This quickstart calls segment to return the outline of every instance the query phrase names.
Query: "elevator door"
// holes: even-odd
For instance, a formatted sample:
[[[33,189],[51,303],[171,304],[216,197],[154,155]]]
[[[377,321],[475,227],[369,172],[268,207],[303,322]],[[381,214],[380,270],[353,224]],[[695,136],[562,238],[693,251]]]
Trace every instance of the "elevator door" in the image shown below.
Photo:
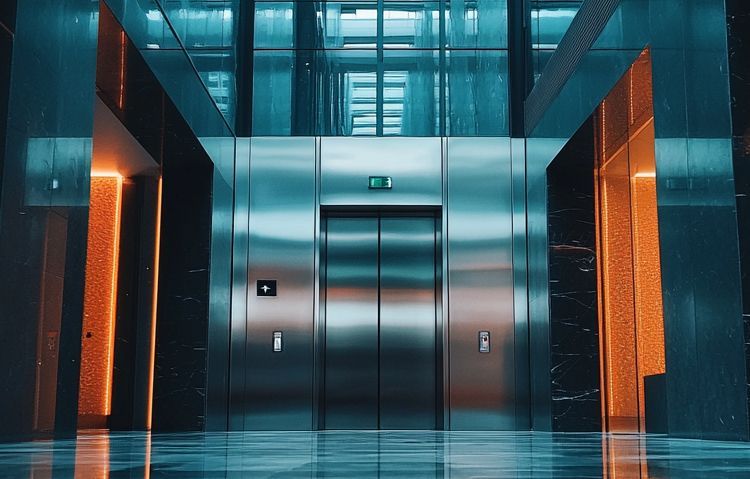
[[[329,217],[326,222],[325,267],[323,384],[322,391],[322,426],[327,429],[434,429],[438,426],[437,415],[440,395],[438,378],[439,364],[438,323],[436,285],[436,222],[434,217]]]

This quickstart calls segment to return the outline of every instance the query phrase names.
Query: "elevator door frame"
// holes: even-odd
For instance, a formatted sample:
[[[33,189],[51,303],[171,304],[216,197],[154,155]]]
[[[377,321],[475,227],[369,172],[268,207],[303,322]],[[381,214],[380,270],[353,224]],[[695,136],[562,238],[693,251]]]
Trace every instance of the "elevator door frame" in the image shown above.
[[[435,329],[436,345],[435,356],[436,360],[435,379],[435,430],[444,430],[447,426],[448,408],[447,393],[448,389],[447,366],[447,332],[443,298],[444,294],[444,275],[442,207],[429,206],[421,207],[361,207],[320,207],[319,226],[319,241],[317,249],[318,261],[316,307],[317,317],[315,326],[314,357],[313,425],[315,430],[324,430],[325,386],[326,282],[326,268],[327,226],[329,218],[395,218],[399,217],[410,218],[430,218],[434,220],[435,232],[434,268],[435,272]]]

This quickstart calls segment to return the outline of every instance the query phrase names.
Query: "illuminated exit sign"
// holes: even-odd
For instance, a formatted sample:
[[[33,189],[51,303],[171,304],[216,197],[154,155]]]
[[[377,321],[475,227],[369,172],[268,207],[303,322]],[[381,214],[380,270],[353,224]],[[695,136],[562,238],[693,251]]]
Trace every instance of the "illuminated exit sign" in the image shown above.
[[[369,176],[369,189],[392,189],[392,178],[385,176]]]

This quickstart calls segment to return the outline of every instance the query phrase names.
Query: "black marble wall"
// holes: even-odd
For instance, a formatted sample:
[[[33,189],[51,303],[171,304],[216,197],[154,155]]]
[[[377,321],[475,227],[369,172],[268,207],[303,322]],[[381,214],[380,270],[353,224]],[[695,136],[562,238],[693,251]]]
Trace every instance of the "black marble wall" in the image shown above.
[[[165,151],[163,170],[163,189],[158,307],[153,429],[157,431],[174,430],[202,430],[205,426],[209,297],[209,275],[211,238],[213,165],[176,110],[166,106]]]
[[[742,303],[745,328],[746,363],[747,370],[750,371],[750,11],[747,7],[747,2],[742,0],[726,0],[727,15],[731,102],[732,110],[732,141],[740,251],[742,283]],[[748,409],[750,414],[750,393],[748,399]]]
[[[15,2],[2,2],[0,17],[4,20],[0,38],[7,39],[9,29],[14,32],[5,146],[2,167],[0,210],[0,363],[0,438],[54,430],[61,434],[73,434],[76,429],[78,384],[86,245],[96,49],[97,2],[86,0],[38,0],[18,3],[14,25],[12,21]],[[10,56],[3,52],[0,56],[0,78],[8,76],[7,66]]]
[[[594,137],[593,120],[588,120],[571,139],[547,169],[547,196],[549,257],[550,325],[550,357],[553,427],[553,431],[601,431],[601,410],[597,294],[596,245],[594,178]]]

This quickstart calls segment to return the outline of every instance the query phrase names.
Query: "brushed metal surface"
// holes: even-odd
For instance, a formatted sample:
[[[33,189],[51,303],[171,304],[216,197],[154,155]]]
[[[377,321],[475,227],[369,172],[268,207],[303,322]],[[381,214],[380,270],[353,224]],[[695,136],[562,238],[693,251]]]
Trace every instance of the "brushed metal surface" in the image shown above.
[[[437,374],[443,369],[439,366],[436,279],[436,220],[434,216],[414,217],[372,217],[333,216],[324,221],[324,313],[325,329],[324,378],[322,408],[322,427],[329,429],[434,429],[438,426],[437,411],[442,391],[438,391]]]
[[[340,205],[344,206],[363,205],[435,206],[442,204],[441,138],[366,138],[322,137],[321,142],[321,205],[328,206]],[[390,176],[394,182],[391,190],[368,190],[368,176]]]
[[[245,384],[245,362],[248,287],[248,262],[250,175],[250,138],[242,138],[237,140],[235,183],[235,205],[234,214],[232,287],[229,359],[229,383],[228,418],[223,418],[228,424],[228,430],[243,430],[245,405],[243,400]],[[207,423],[214,424],[219,422],[219,418],[213,418],[214,414],[209,409]]]
[[[245,430],[312,429],[313,335],[314,331],[313,310],[316,275],[314,270],[316,201],[315,168],[315,138],[297,137],[293,138],[255,138],[251,139],[248,276],[249,283],[246,352],[244,364],[246,379],[244,393],[237,399],[245,410]],[[256,297],[255,284],[258,279],[277,279],[277,297]],[[272,352],[272,338],[275,331],[283,332],[284,350],[279,353]]]
[[[380,224],[380,429],[434,429],[436,425],[436,380],[437,364],[436,349],[435,218],[383,217]]]
[[[330,218],[327,223],[326,242],[325,366],[324,427],[330,429],[378,429],[379,326],[378,285],[378,218]]]
[[[447,206],[450,366],[450,429],[515,429],[515,384],[512,237],[511,160],[509,138],[449,138],[447,152],[448,197]],[[490,331],[492,344],[490,353],[478,353],[478,331]]]
[[[528,289],[527,225],[526,194],[526,150],[525,139],[513,138],[511,142],[512,203],[513,243],[513,285],[514,299],[515,343],[516,399],[516,430],[527,430],[531,428],[530,395]]]

